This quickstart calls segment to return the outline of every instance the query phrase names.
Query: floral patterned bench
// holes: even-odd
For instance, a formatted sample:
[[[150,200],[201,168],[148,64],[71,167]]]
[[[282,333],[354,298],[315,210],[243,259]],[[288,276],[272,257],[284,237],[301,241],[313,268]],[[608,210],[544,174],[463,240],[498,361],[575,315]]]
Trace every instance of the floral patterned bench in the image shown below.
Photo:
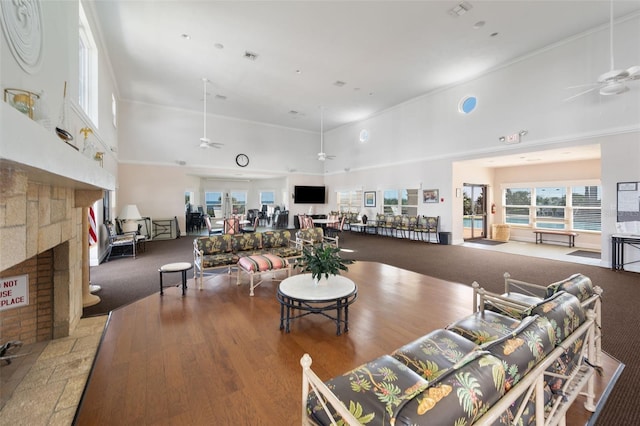
[[[445,329],[436,330],[394,351],[326,382],[321,381],[311,369],[311,358],[306,354],[301,360],[303,371],[303,424],[329,424],[406,425],[421,424],[446,425],[489,425],[562,423],[567,409],[579,393],[587,389],[585,408],[595,411],[594,396],[591,385],[595,368],[584,359],[595,359],[594,329],[595,325],[593,306],[583,307],[583,301],[556,285],[553,294],[524,309],[515,317],[488,310],[481,310],[450,325]],[[568,279],[570,288],[577,280]]]
[[[199,281],[199,288],[202,289],[204,275],[205,271],[226,268],[231,274],[231,268],[236,267],[241,257],[254,255],[271,254],[289,260],[302,256],[302,248],[297,245],[295,241],[291,241],[292,235],[290,230],[274,230],[272,231],[238,234],[227,234],[206,236],[194,239],[194,265],[196,273],[196,281]]]

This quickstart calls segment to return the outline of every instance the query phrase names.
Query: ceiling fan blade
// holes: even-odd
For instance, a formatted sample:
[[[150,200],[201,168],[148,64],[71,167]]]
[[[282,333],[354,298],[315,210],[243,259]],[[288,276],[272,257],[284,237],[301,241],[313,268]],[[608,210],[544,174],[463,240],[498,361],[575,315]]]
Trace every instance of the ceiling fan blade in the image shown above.
[[[597,88],[595,87],[593,87],[589,89],[576,94],[564,99],[563,101],[565,102],[570,101],[576,98],[593,91]]]
[[[637,66],[633,66],[627,69],[627,71],[629,75],[628,79],[631,80],[636,80],[640,79],[640,66],[636,65]]]
[[[566,87],[566,89],[575,89],[587,87],[593,87],[598,85],[600,83],[588,83],[584,84],[571,86]]]

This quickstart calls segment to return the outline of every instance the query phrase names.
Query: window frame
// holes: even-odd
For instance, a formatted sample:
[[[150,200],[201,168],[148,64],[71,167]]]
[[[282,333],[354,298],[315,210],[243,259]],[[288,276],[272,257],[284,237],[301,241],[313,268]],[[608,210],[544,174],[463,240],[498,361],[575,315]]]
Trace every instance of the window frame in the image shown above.
[[[338,212],[343,213],[358,213],[364,208],[363,191],[359,189],[355,189],[351,190],[346,190],[336,191],[336,207]]]
[[[96,127],[99,127],[98,116],[99,118],[98,109],[99,96],[98,83],[98,51],[93,34],[81,2],[79,4],[79,14],[78,65],[78,104],[80,107],[91,120]]]
[[[502,215],[504,223],[517,227],[525,228],[576,231],[587,233],[601,233],[602,227],[602,186],[600,182],[590,181],[583,182],[537,183],[529,183],[505,184],[501,185],[502,209]],[[542,203],[539,194],[544,189],[559,189],[563,189],[564,202],[553,204]],[[529,191],[529,204],[507,204],[507,194],[508,190]],[[590,187],[591,199],[597,201],[592,205],[582,205],[574,204],[574,197],[581,187]],[[592,221],[584,222],[591,225],[591,229],[587,229],[587,226],[575,226],[585,221],[576,221],[576,211],[586,212],[590,210],[592,216],[600,219],[599,223]],[[562,214],[552,212],[552,216],[539,216],[541,209],[562,210]],[[528,214],[517,214],[509,213],[509,209],[519,209],[526,210]],[[527,219],[526,223],[510,220],[514,216]]]

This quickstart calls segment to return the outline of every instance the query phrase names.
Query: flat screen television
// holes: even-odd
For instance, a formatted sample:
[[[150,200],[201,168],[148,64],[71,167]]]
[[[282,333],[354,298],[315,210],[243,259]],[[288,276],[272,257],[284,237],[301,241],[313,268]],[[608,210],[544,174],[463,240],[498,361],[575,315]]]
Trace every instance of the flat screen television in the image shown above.
[[[294,186],[294,203],[299,204],[325,204],[325,186]]]

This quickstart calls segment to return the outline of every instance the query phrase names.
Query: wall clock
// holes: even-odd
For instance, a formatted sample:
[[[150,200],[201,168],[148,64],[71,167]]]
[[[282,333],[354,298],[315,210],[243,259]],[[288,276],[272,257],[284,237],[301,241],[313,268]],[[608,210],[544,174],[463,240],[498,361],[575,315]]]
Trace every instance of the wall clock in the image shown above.
[[[236,164],[241,167],[246,167],[249,163],[249,157],[245,154],[238,154],[236,157]]]

